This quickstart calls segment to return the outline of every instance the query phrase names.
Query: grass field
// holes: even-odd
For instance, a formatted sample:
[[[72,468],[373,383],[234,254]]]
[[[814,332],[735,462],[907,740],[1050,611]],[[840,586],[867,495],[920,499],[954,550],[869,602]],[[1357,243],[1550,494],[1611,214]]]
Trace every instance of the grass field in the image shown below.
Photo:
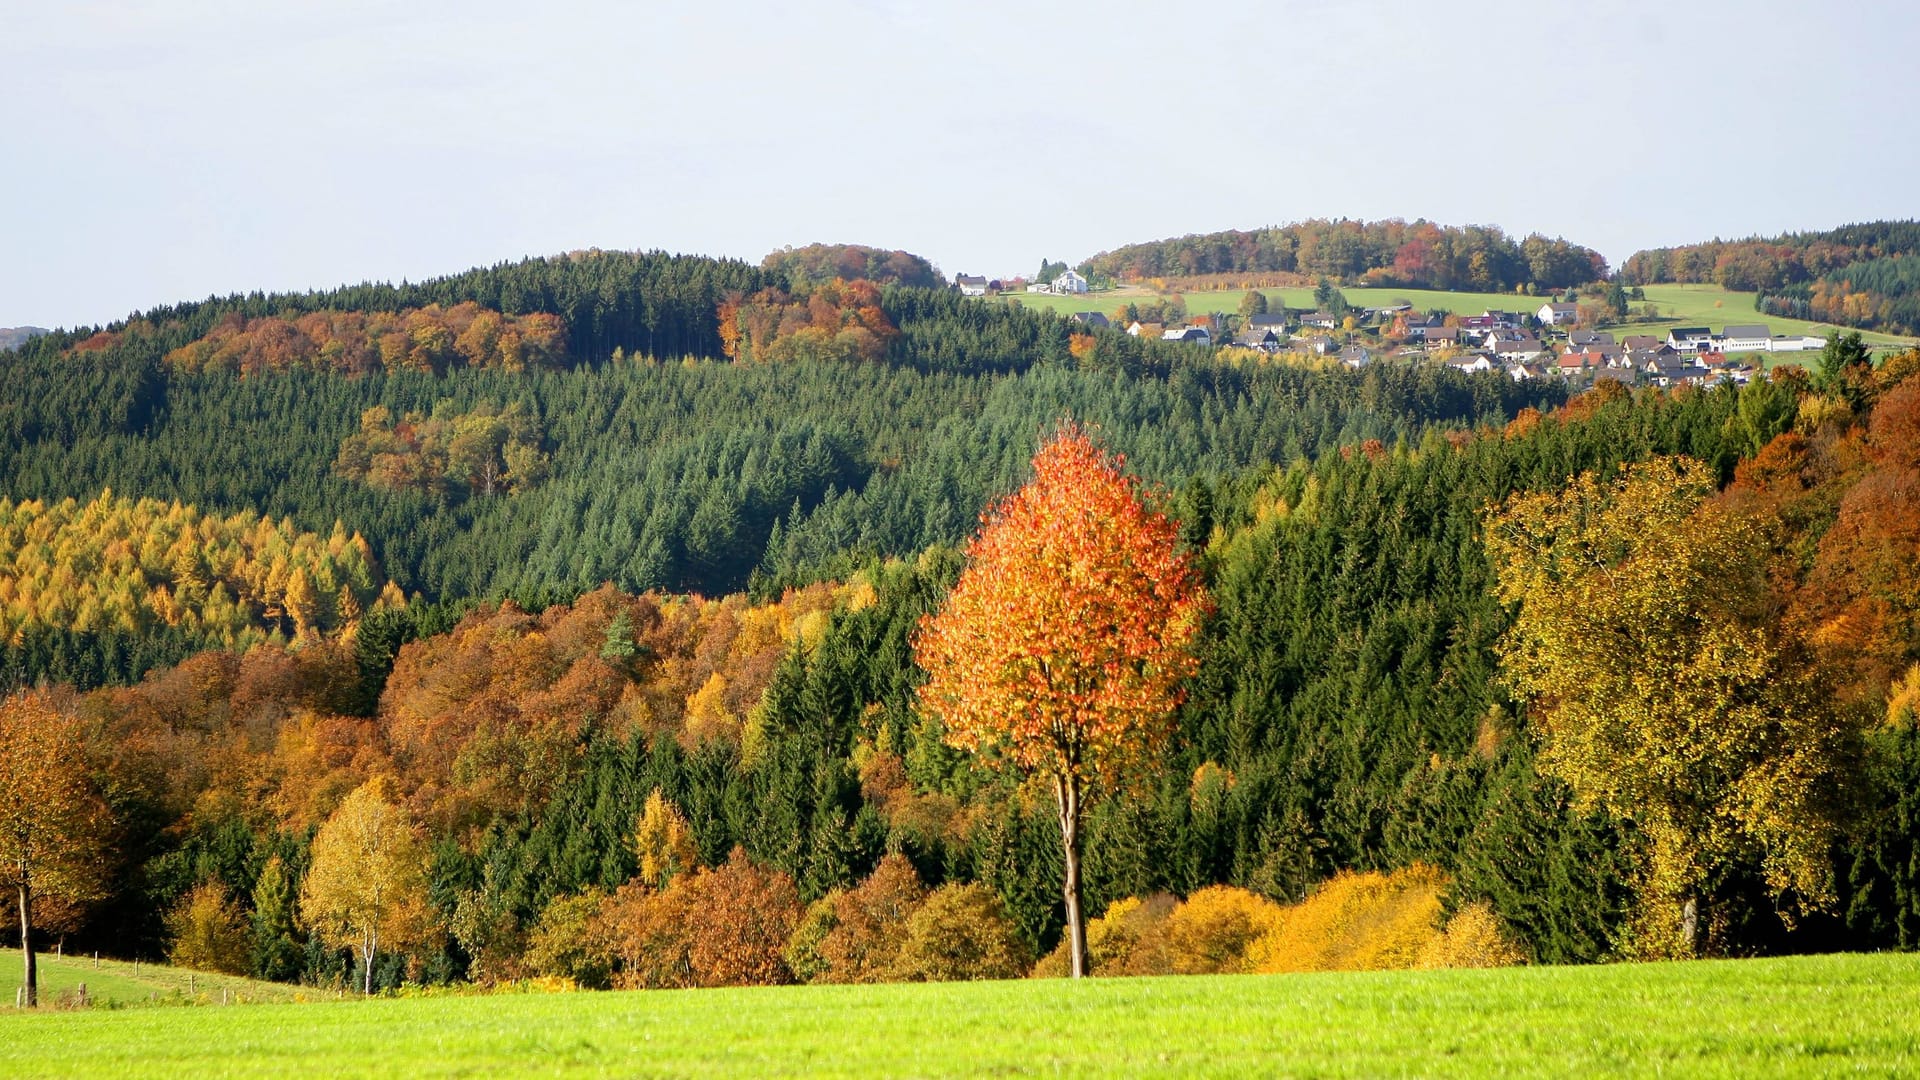
[[[0,1016],[0,1076],[329,1075],[912,1076],[1047,1075],[1556,1076],[1606,1074],[1712,1077],[1915,1074],[1920,1062],[1920,955],[1859,956],[1479,971],[1054,981],[477,997],[220,1008],[103,1010]]]
[[[99,1005],[125,1005],[219,1003],[225,993],[227,1000],[251,1003],[289,1001],[319,993],[294,986],[164,966],[110,960],[73,957],[38,956],[40,999],[49,1004],[81,983],[86,985],[90,999]],[[22,975],[18,951],[0,953],[0,962],[12,962],[0,970],[0,1014],[11,1013]]]
[[[1728,324],[1765,322],[1776,335],[1797,333],[1825,337],[1836,331],[1831,325],[1759,315],[1753,308],[1754,294],[1731,292],[1709,285],[1659,285],[1645,287],[1646,302],[1654,305],[1662,316],[1658,321],[1614,328],[1616,335],[1630,333],[1665,334],[1670,327],[1682,325],[1708,325],[1718,332]],[[1446,292],[1429,290],[1352,288],[1342,290],[1351,304],[1361,307],[1386,306],[1405,301],[1422,311],[1440,309],[1471,315],[1489,309],[1536,312],[1546,299],[1503,293]],[[1027,306],[1065,313],[1094,309],[1109,314],[1130,299],[1154,299],[1153,294],[1143,289],[1132,288],[1072,296],[1040,294],[1007,294]],[[1236,312],[1246,292],[1242,290],[1183,293],[1190,313]],[[1264,289],[1270,300],[1280,300],[1293,309],[1312,306],[1313,292],[1311,288]],[[1862,337],[1872,345],[1891,349],[1912,346],[1916,339],[1864,332]]]

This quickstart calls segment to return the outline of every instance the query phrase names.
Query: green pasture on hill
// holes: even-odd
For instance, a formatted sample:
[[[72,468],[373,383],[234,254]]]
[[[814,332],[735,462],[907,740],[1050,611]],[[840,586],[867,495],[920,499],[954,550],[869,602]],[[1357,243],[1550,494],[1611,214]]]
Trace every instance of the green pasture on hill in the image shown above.
[[[220,1008],[100,1010],[0,1016],[0,1076],[329,1075],[907,1076],[1052,1075],[1557,1076],[1607,1074],[1713,1077],[1914,1074],[1920,1064],[1920,956],[1854,955],[1762,960],[1475,971],[1123,979],[468,997]]]
[[[198,972],[176,967],[103,959],[42,955],[37,958],[40,1000],[49,1007],[83,984],[92,1003],[108,1007],[132,1005],[218,1003],[224,1000],[243,1003],[284,1002],[321,993],[313,990],[216,973]],[[23,974],[18,950],[0,953],[0,995],[0,1013],[12,1012]]]
[[[1753,293],[1731,292],[1712,285],[1657,285],[1645,287],[1646,300],[1633,302],[1636,308],[1647,302],[1655,306],[1661,317],[1654,321],[1612,327],[1614,334],[1650,333],[1662,336],[1673,326],[1706,325],[1717,331],[1729,324],[1764,323],[1776,334],[1802,334],[1825,337],[1837,331],[1830,325],[1762,315],[1755,311]],[[1408,301],[1418,310],[1446,310],[1461,314],[1475,314],[1488,309],[1535,312],[1548,298],[1509,294],[1385,288],[1348,288],[1342,290],[1350,303],[1359,307],[1387,306]],[[1130,288],[1071,296],[1040,294],[1006,294],[1006,300],[1061,313],[1094,310],[1109,314],[1129,301],[1157,299],[1145,289]],[[1237,312],[1246,290],[1183,292],[1190,313]],[[1296,309],[1313,306],[1312,288],[1261,289],[1272,300]],[[1904,348],[1915,344],[1914,339],[1863,331],[1866,342],[1883,348]]]

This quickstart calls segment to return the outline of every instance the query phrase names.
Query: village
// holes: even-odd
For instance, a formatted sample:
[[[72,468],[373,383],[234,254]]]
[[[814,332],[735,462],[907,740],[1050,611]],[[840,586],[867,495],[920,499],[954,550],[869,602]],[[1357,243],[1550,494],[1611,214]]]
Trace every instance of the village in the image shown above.
[[[1568,300],[1548,300],[1532,311],[1484,310],[1476,314],[1415,310],[1411,303],[1340,311],[1275,309],[1261,314],[1195,313],[1174,325],[1129,319],[1123,327],[1098,310],[1072,311],[1070,319],[1090,327],[1123,329],[1130,335],[1205,346],[1330,357],[1354,369],[1388,359],[1444,364],[1467,373],[1501,371],[1514,379],[1555,378],[1584,386],[1608,379],[1625,384],[1664,387],[1748,383],[1766,364],[1759,354],[1819,351],[1827,343],[1820,337],[1774,333],[1766,323],[1728,323],[1717,332],[1708,326],[1662,327],[1660,333],[1629,333],[1631,323],[1608,329],[1592,328],[1593,307]],[[1070,268],[1049,282],[998,281],[962,274],[954,283],[961,294],[980,296],[1005,290],[1075,296],[1090,293],[1088,279]]]

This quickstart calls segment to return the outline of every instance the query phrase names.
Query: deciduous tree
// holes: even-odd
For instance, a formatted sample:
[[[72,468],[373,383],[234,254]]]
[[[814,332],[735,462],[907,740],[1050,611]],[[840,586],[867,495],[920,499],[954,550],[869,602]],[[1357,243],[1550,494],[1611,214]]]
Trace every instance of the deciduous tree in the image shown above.
[[[1074,976],[1086,974],[1084,924],[1080,904],[1080,832],[1086,789],[1112,780],[1165,742],[1184,681],[1198,663],[1190,649],[1207,603],[1196,576],[1176,544],[1176,523],[1143,505],[1138,485],[1080,429],[1069,424],[1043,446],[1033,460],[1034,479],[983,514],[981,531],[966,549],[968,564],[941,610],[923,621],[915,651],[930,680],[921,688],[920,702],[944,723],[949,742],[1051,780],[1065,854],[1064,897]]]
[[[1633,823],[1642,840],[1642,950],[1658,954],[1692,955],[1701,943],[1706,884],[1712,871],[1739,858],[1756,856],[1772,888],[1815,907],[1833,898],[1829,847],[1841,822],[1840,791],[1858,741],[1804,651],[1771,618],[1765,551],[1760,524],[1710,498],[1716,486],[1706,465],[1687,458],[1661,458],[1631,468],[1615,482],[1584,474],[1562,492],[1517,497],[1488,520],[1487,543],[1498,570],[1500,596],[1520,610],[1501,648],[1505,677],[1531,706],[1544,771],[1567,782],[1579,803]]]
[[[355,950],[363,966],[363,992],[371,994],[375,961],[381,948],[405,948],[421,941],[429,930],[424,850],[403,811],[387,799],[385,779],[377,777],[350,794],[319,831],[313,842],[311,865],[301,890],[301,915],[327,943]]]
[[[69,904],[85,904],[102,894],[107,813],[88,778],[81,730],[41,694],[20,694],[0,702],[0,887],[10,888],[16,896],[22,947],[25,1005],[37,1005],[37,963],[32,941],[36,899],[53,899]]]

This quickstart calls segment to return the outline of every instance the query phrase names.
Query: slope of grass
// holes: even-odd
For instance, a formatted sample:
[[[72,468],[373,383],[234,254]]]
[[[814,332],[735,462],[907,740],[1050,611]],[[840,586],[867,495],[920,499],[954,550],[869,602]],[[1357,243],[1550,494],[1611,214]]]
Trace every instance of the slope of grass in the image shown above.
[[[1920,957],[1900,955],[1485,971],[1051,981],[450,998],[230,1008],[105,1011],[0,1016],[0,1076],[330,1075],[678,1075],[960,1076],[1031,1073],[1083,1075],[1542,1076],[1613,1074],[1725,1077],[1835,1074],[1904,1075],[1920,1070]]]
[[[1837,331],[1832,325],[1763,315],[1754,310],[1755,293],[1732,292],[1710,285],[1658,285],[1645,287],[1646,300],[1661,313],[1658,320],[1613,328],[1616,334],[1649,333],[1663,336],[1669,328],[1682,325],[1707,325],[1717,331],[1729,324],[1765,323],[1776,334],[1801,334],[1826,337]],[[1422,311],[1438,309],[1472,315],[1490,309],[1535,313],[1549,298],[1500,293],[1485,293],[1387,288],[1350,288],[1342,290],[1350,303],[1358,307],[1388,306],[1405,301]],[[1130,300],[1156,300],[1153,293],[1137,287],[1068,297],[1042,294],[1009,294],[1002,302],[1015,299],[1024,305],[1067,313],[1092,309],[1109,314]],[[1237,312],[1246,290],[1183,292],[1190,313]],[[1313,290],[1308,288],[1261,289],[1272,300],[1297,309],[1313,306]],[[1863,331],[1867,343],[1886,348],[1906,348],[1916,343],[1914,339]]]
[[[38,957],[39,990],[42,1003],[51,1005],[83,983],[90,1000],[97,1005],[191,1004],[285,1002],[320,992],[288,985],[167,966],[102,959],[42,955]],[[0,953],[0,963],[11,961],[0,984],[0,1012],[11,1012],[23,975],[18,951]]]

